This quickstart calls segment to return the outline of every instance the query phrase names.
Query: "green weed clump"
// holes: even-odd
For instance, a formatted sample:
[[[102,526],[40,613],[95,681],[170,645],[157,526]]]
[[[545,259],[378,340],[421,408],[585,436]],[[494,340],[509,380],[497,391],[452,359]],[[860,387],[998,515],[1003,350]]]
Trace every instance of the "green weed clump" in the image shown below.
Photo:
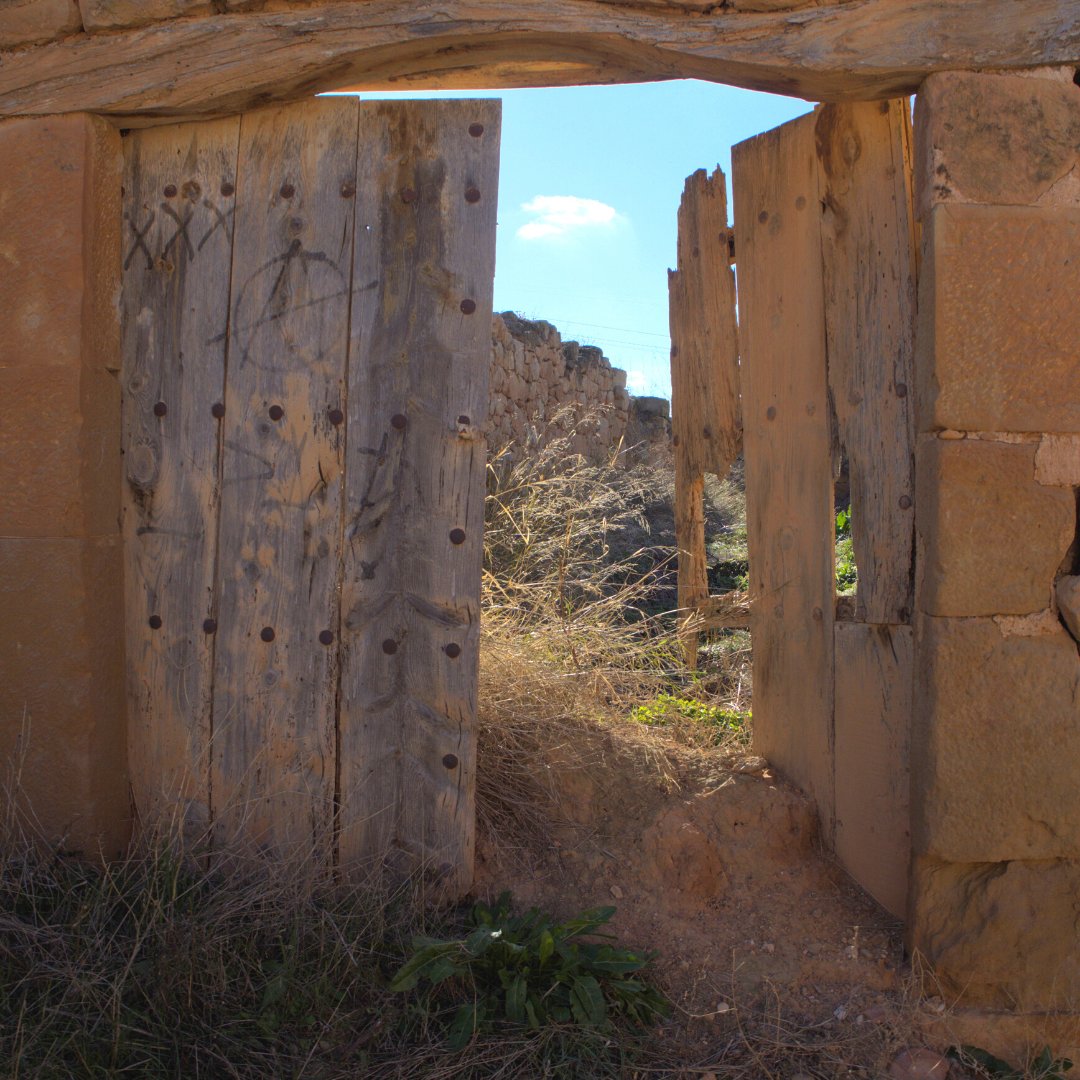
[[[635,707],[630,714],[632,720],[650,726],[673,727],[695,730],[704,741],[717,745],[743,744],[748,740],[752,714],[750,710],[740,710],[668,693],[660,693],[649,701]]]

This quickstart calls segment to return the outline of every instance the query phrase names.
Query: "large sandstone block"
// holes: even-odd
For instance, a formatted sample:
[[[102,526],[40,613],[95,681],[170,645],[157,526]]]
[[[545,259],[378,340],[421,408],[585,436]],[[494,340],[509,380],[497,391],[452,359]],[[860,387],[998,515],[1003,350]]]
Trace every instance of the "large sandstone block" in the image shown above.
[[[1053,581],[1076,531],[1076,504],[1070,489],[1038,485],[1035,475],[1036,443],[1001,443],[974,439],[944,440],[930,436],[919,439],[916,457],[916,526],[924,552],[919,563],[916,602],[919,611],[937,616],[1024,615],[1049,608]]]
[[[79,0],[85,28],[91,32],[144,25],[154,22],[189,15],[204,15],[214,12],[214,5],[208,0]]]
[[[911,747],[913,848],[915,852],[954,862],[1000,862],[1016,859],[1080,858],[1080,800],[1075,796],[1080,785],[1080,660],[1076,643],[1060,625],[1036,637],[1006,633],[993,619],[922,619],[917,623],[916,694]]]
[[[5,785],[16,775],[23,802],[47,837],[70,850],[117,855],[127,838],[129,822],[124,696],[122,563],[119,537],[94,540],[0,539],[0,672],[0,757]]]
[[[5,0],[0,5],[0,50],[30,44],[47,42],[80,31],[82,24],[79,10],[76,0]]]
[[[916,357],[919,430],[952,429],[967,431],[1080,433],[1080,365],[1076,358],[1080,336],[1080,210],[941,205],[934,209],[925,232]]]
[[[939,202],[963,202],[1005,205],[1051,205],[1080,207],[1080,94],[1068,71],[1056,77],[950,72],[931,74],[922,85],[916,98],[915,137],[917,159],[916,196],[919,217],[924,217]]]
[[[1019,861],[965,864],[922,858],[914,862],[913,919],[910,928],[911,943],[929,960],[944,991],[969,1003],[1032,1012],[1075,1009],[1080,996],[1080,936],[1077,932],[1077,898],[1080,894],[1080,862],[1063,860]]]

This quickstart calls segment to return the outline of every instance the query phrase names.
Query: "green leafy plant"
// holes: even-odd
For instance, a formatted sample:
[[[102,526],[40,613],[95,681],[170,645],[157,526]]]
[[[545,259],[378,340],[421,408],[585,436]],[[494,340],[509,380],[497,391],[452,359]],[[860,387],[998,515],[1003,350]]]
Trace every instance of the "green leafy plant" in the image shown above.
[[[951,1047],[947,1056],[967,1067],[973,1068],[993,1080],[1065,1080],[1064,1073],[1073,1069],[1073,1062],[1066,1058],[1055,1058],[1048,1045],[1023,1069],[1014,1067],[1009,1063],[980,1048],[968,1045]]]
[[[851,530],[851,512],[849,507],[839,511],[836,515],[835,567],[837,592],[842,595],[850,595],[855,592],[858,576]]]
[[[748,725],[752,717],[751,712],[732,709],[666,693],[660,693],[650,701],[636,707],[631,712],[631,719],[650,726],[662,726],[673,723],[690,722],[713,730],[717,743],[731,733],[740,734]]]
[[[612,906],[592,909],[562,923],[534,908],[515,916],[510,893],[503,893],[492,908],[480,903],[472,909],[469,931],[459,939],[443,940],[419,937],[414,940],[414,953],[393,978],[389,989],[405,993],[420,988],[422,1007],[448,1021],[446,1035],[451,1049],[461,1049],[477,1034],[504,1023],[536,1030],[551,1024],[575,1024],[588,1029],[607,1030],[617,1018],[648,1025],[667,1015],[670,1007],[662,994],[639,975],[653,957],[595,939],[614,913]]]

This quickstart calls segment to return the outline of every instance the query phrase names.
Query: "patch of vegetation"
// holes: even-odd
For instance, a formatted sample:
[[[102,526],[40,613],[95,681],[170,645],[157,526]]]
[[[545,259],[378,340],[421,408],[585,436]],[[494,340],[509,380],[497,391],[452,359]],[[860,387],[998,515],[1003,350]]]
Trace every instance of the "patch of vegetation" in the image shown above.
[[[604,1032],[613,1030],[620,1020],[646,1026],[670,1014],[669,1002],[642,975],[652,956],[593,939],[614,914],[614,907],[595,908],[562,923],[534,908],[515,916],[509,892],[502,894],[493,906],[475,904],[465,936],[448,939],[416,938],[413,955],[394,977],[390,990],[416,993],[421,1008],[444,1027],[450,1049],[463,1049],[478,1033],[494,1031],[504,1024],[535,1030],[552,1025],[573,1025]]]
[[[634,708],[630,714],[633,720],[648,725],[661,726],[674,723],[689,722],[711,730],[717,743],[724,741],[730,734],[741,734],[746,730],[752,717],[751,710],[742,711],[704,702],[693,698],[682,697],[667,693],[660,693],[651,700]]]
[[[855,595],[858,576],[855,560],[853,542],[851,531],[851,512],[849,507],[839,511],[836,516],[836,533],[835,550],[836,584],[837,593],[841,595]]]

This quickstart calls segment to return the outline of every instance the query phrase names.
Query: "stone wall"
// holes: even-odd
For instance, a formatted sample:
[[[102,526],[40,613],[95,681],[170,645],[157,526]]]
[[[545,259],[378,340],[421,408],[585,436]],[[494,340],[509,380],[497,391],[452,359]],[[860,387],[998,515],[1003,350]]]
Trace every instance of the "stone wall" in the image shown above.
[[[614,368],[599,348],[562,340],[558,330],[549,322],[525,320],[508,311],[494,316],[492,331],[493,342],[488,415],[485,432],[492,453],[507,452],[512,459],[519,459],[529,446],[537,446],[553,438],[569,437],[571,449],[596,463],[610,459],[622,447],[640,447],[640,453],[648,454],[654,446],[666,444],[669,432],[668,403],[662,399],[631,397],[626,388],[626,371]]]
[[[1075,1008],[1080,998],[1080,940],[1075,932],[1080,879],[1080,661],[1075,600],[1080,585],[1076,511],[1080,494],[1080,173],[1080,90],[1069,69],[1030,76],[952,73],[930,76],[918,98],[916,115],[917,203],[924,231],[917,353],[917,531],[920,554],[916,598],[916,699],[912,739],[913,873],[911,941],[932,963],[942,986],[975,1002],[1033,1012]]]

